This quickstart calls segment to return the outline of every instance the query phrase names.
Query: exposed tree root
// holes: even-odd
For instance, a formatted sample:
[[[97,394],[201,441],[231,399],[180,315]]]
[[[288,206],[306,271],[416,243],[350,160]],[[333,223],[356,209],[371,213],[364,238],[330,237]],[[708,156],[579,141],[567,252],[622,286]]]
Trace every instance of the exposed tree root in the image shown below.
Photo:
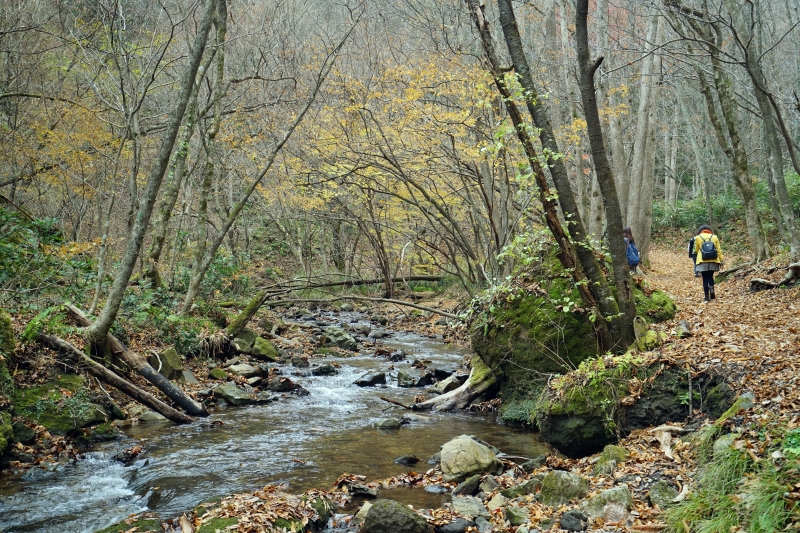
[[[434,409],[439,411],[443,411],[466,408],[474,400],[491,389],[497,384],[497,380],[493,372],[487,368],[481,362],[481,368],[477,369],[474,364],[468,379],[458,388],[421,403],[417,403],[412,406],[413,410],[425,410]]]
[[[780,281],[776,282],[761,278],[753,278],[750,282],[750,290],[753,292],[777,288],[791,283],[800,278],[800,261],[786,266],[787,271],[786,275]]]

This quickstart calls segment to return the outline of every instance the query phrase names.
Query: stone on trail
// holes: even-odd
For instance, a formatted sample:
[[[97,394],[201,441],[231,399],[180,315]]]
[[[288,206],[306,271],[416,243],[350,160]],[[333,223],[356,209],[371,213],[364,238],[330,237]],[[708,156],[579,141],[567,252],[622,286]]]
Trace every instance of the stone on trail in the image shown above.
[[[381,499],[375,501],[368,510],[361,531],[363,533],[433,533],[433,527],[428,524],[424,518],[417,514],[405,505],[392,500]]]
[[[582,511],[591,517],[599,517],[604,515],[606,505],[610,503],[616,503],[622,505],[626,510],[630,510],[633,506],[633,502],[630,490],[626,484],[621,484],[581,502],[580,507]]]
[[[476,441],[467,435],[461,435],[443,445],[441,453],[441,468],[445,482],[460,481],[476,474],[488,473],[499,474],[502,470],[502,464],[488,447]]]
[[[574,498],[581,498],[587,494],[588,490],[588,481],[574,473],[557,470],[548,473],[543,479],[539,501],[546,505],[553,507],[559,506],[567,503]]]

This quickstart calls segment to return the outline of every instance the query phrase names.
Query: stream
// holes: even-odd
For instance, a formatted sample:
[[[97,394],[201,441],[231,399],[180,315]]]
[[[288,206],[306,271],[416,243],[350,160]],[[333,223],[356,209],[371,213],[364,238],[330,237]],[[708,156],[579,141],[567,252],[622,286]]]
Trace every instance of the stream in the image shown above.
[[[27,532],[93,532],[116,523],[133,513],[153,511],[165,518],[177,516],[211,497],[255,490],[268,484],[287,483],[291,492],[300,493],[311,488],[329,488],[342,473],[364,474],[370,482],[406,472],[410,468],[392,463],[397,457],[411,453],[422,459],[413,470],[424,471],[431,467],[425,462],[447,441],[461,434],[473,434],[508,454],[533,457],[547,452],[537,434],[495,423],[495,414],[462,412],[413,414],[411,422],[397,430],[379,430],[371,426],[378,418],[402,416],[409,413],[378,398],[383,395],[410,405],[422,389],[396,387],[396,379],[387,386],[361,388],[352,383],[367,371],[387,369],[391,364],[384,358],[374,357],[371,349],[354,357],[313,359],[311,363],[336,362],[341,365],[337,376],[294,376],[292,366],[282,366],[283,371],[311,393],[304,397],[288,397],[263,406],[213,408],[210,417],[182,427],[168,422],[139,424],[125,431],[126,436],[118,441],[102,444],[72,465],[51,465],[50,469],[34,468],[21,479],[0,480],[0,533]],[[394,364],[396,370],[408,369],[414,359],[424,360],[429,367],[454,370],[468,351],[413,333],[396,333],[382,342],[383,349],[406,351],[408,360]],[[422,508],[439,507],[444,496],[417,489],[391,489],[380,494]],[[113,459],[117,452],[138,444],[145,449],[129,466]]]

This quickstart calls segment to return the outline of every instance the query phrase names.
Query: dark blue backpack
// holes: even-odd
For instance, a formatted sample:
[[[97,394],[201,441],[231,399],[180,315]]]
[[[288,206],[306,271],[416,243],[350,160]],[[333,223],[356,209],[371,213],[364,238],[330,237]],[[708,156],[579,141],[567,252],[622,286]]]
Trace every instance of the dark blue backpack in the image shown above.
[[[636,267],[640,263],[640,259],[639,252],[636,246],[633,242],[628,242],[626,250],[626,254],[629,267]]]

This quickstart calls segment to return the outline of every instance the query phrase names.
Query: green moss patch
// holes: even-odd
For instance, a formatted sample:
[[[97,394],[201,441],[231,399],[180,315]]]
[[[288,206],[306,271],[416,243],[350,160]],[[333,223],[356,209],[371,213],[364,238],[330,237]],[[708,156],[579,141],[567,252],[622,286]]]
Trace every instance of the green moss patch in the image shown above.
[[[14,394],[12,400],[16,414],[42,425],[55,435],[64,435],[75,429],[105,422],[107,414],[104,408],[90,401],[83,377],[78,375],[63,375],[58,379],[41,386],[24,389],[17,389]]]
[[[147,518],[142,519],[138,519],[131,523],[126,520],[97,532],[98,533],[159,533],[163,530],[160,523],[158,520]]]
[[[196,533],[213,533],[225,531],[230,526],[234,526],[238,524],[238,519],[233,517],[229,518],[214,518],[203,524],[196,530]]]
[[[642,286],[634,285],[634,296],[637,309],[637,315],[645,319],[648,323],[661,322],[671,319],[675,316],[677,309],[676,305],[668,295],[662,291],[657,289],[650,289],[643,281]]]

